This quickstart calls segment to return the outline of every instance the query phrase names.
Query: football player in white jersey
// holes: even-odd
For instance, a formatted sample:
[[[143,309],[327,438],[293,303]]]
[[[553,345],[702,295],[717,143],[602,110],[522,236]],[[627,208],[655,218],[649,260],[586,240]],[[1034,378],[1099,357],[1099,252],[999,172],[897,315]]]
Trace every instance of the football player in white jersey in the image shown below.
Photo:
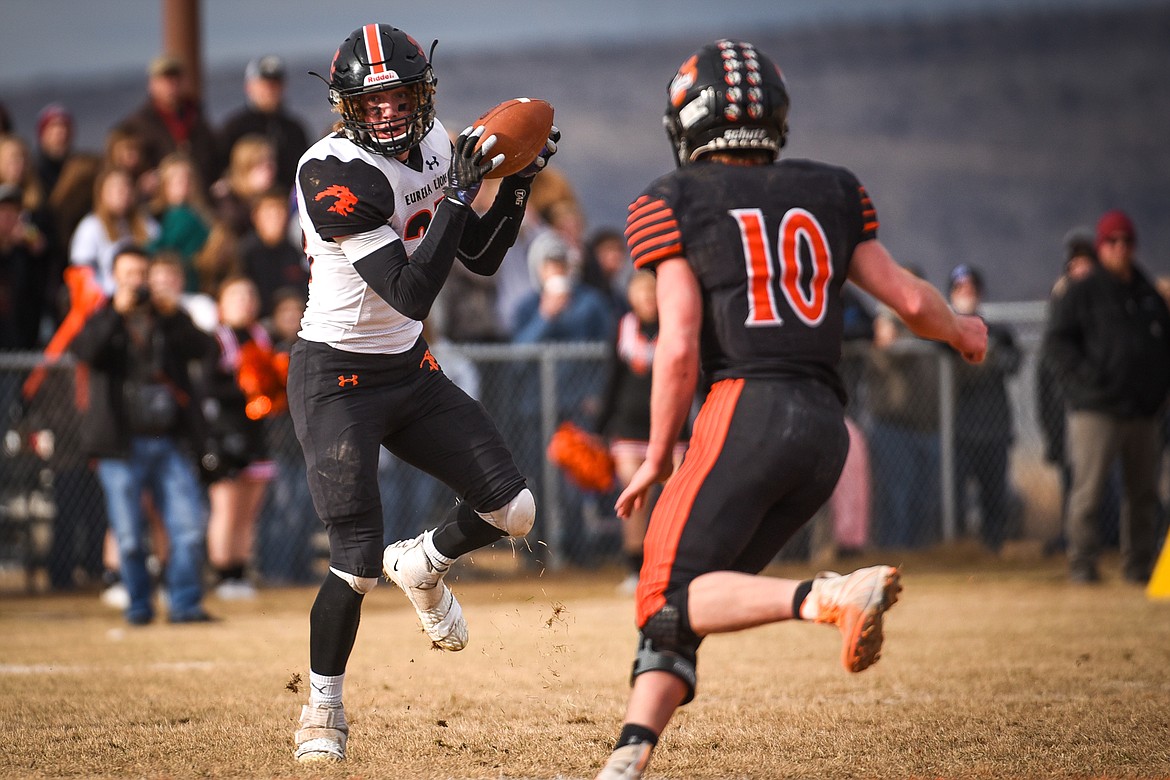
[[[362,600],[383,573],[406,593],[436,648],[462,650],[469,634],[461,610],[442,577],[459,556],[508,536],[525,536],[535,519],[534,499],[496,427],[483,408],[447,378],[421,338],[422,324],[454,261],[481,275],[494,274],[520,228],[532,180],[556,149],[557,128],[534,164],[504,179],[491,209],[478,217],[470,207],[484,177],[503,156],[490,157],[491,136],[476,150],[483,128],[465,129],[453,146],[435,115],[435,78],[427,55],[411,36],[387,24],[368,24],[350,34],[335,53],[329,73],[329,99],[341,116],[340,129],[312,145],[299,162],[295,191],[311,272],[308,301],[297,343],[291,351],[288,390],[290,410],[306,461],[308,482],[316,510],[328,529],[331,565],[310,614],[310,697],[294,737],[299,761],[343,760],[348,732],[341,696],[345,670],[357,631]],[[439,527],[383,549],[383,526],[377,467],[380,446],[452,487],[461,499]]]

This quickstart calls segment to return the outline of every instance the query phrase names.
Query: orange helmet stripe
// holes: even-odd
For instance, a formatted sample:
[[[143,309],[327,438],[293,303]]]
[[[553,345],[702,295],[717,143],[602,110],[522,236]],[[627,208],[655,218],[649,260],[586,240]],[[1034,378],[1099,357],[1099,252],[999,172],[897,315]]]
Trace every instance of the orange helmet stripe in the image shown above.
[[[386,71],[385,61],[386,57],[383,51],[379,24],[369,24],[364,26],[363,33],[372,73],[380,73]]]

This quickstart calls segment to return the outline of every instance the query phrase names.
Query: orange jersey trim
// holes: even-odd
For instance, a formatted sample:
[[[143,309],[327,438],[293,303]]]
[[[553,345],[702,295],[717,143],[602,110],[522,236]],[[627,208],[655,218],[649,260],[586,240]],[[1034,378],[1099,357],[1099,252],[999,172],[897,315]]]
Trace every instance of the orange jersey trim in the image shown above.
[[[863,225],[863,231],[870,234],[875,233],[879,227],[879,222],[876,214],[876,210],[864,186],[858,187],[862,209]]]
[[[666,604],[665,592],[670,580],[680,540],[698,493],[722,451],[745,379],[720,380],[713,385],[696,419],[685,460],[677,473],[668,480],[653,511],[644,544],[645,559],[637,592],[636,623],[639,628]]]
[[[625,235],[635,267],[641,267],[649,263],[668,258],[682,255],[681,235],[677,221],[671,208],[662,200],[643,195],[630,205]]]

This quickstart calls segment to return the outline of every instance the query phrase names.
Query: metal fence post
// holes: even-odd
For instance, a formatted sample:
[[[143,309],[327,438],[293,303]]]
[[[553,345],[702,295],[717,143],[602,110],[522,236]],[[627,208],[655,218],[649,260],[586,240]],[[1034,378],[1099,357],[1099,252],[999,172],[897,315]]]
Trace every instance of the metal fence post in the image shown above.
[[[956,485],[955,480],[955,370],[954,357],[950,352],[939,350],[937,354],[940,361],[939,382],[940,489],[942,506],[942,538],[949,542],[957,538],[956,495],[961,486]]]
[[[558,468],[545,456],[542,460],[542,500],[539,512],[547,517],[547,542],[550,554],[547,568],[554,571],[560,568],[567,552],[564,548],[564,514],[561,507]],[[549,442],[557,426],[558,410],[556,346],[543,344],[539,352],[541,415],[541,441],[542,447]]]

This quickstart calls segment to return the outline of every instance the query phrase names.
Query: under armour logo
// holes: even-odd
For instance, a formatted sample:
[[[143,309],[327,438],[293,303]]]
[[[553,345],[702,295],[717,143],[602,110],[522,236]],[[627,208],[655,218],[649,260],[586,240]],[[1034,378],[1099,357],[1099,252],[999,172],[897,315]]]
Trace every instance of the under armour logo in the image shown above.
[[[428,170],[432,170],[439,165],[437,156],[432,156],[431,158],[425,161],[427,166]]]
[[[344,387],[348,384],[352,386],[358,386],[358,375],[354,374],[347,378],[342,375],[339,375],[338,382],[339,387]]]
[[[428,348],[418,366],[421,368],[428,365],[430,371],[439,371],[440,367],[437,361]]]

